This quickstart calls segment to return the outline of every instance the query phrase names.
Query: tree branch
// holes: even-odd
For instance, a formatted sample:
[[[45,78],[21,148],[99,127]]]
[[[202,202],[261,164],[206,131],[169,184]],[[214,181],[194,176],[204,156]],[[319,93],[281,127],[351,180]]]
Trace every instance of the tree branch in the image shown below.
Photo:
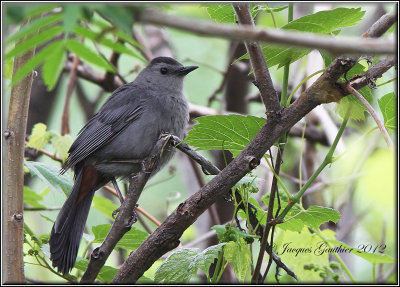
[[[5,165],[5,191],[3,195],[2,214],[2,226],[4,226],[4,234],[2,240],[4,244],[5,251],[2,255],[2,263],[5,263],[2,268],[3,282],[8,284],[13,283],[24,283],[25,279],[24,274],[24,259],[23,255],[24,233],[23,197],[24,175],[24,152],[29,103],[33,79],[33,71],[23,79],[14,85],[11,90],[7,126],[3,134],[5,139],[4,143],[7,151],[7,160],[4,161]],[[13,71],[13,78],[19,69],[35,55],[35,49],[14,58]],[[24,24],[29,24],[29,20]]]
[[[161,137],[158,141],[156,145],[153,149],[150,156],[142,162],[142,170],[131,177],[128,191],[125,199],[120,208],[118,209],[119,213],[110,230],[103,242],[101,246],[97,248],[93,251],[87,268],[81,279],[80,283],[93,283],[100,270],[104,265],[107,259],[116,245],[126,232],[129,231],[132,225],[136,220],[136,216],[134,212],[134,209],[142,191],[158,161],[160,155],[165,145],[165,138]]]
[[[136,21],[150,24],[166,26],[196,33],[200,35],[229,39],[249,41],[256,41],[287,45],[308,48],[323,49],[335,55],[344,54],[355,54],[359,55],[366,54],[395,54],[396,50],[396,46],[394,41],[390,40],[362,39],[351,40],[335,38],[329,36],[317,35],[310,33],[287,31],[279,29],[263,28],[254,29],[249,27],[238,27],[228,24],[217,24],[207,21],[202,21],[180,17],[175,15],[170,15],[149,9],[138,10],[135,16]]]

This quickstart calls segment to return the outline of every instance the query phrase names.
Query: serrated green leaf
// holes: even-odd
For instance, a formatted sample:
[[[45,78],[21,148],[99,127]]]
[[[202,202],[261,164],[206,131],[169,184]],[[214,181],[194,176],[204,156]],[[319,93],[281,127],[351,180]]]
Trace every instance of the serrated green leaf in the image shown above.
[[[113,221],[112,215],[112,211],[116,210],[119,207],[116,205],[107,198],[98,196],[94,196],[93,200],[94,206],[94,207],[110,219],[112,219]]]
[[[64,29],[66,33],[72,32],[74,28],[77,24],[78,20],[81,16],[81,12],[82,7],[81,5],[67,4],[63,6],[63,23]]]
[[[72,144],[72,140],[70,136],[70,135],[61,136],[61,135],[53,133],[52,140],[52,144],[55,149],[55,153],[63,160],[67,160],[66,159],[68,156],[68,151],[70,147]]]
[[[115,70],[113,66],[91,49],[75,39],[67,39],[66,42],[66,46],[70,51],[74,53],[81,59],[90,63],[98,66],[108,71],[115,72]]]
[[[245,241],[241,237],[238,242],[231,241],[227,243],[224,248],[224,257],[228,262],[232,263],[234,271],[239,280],[244,283],[244,280],[250,268],[251,264],[251,253]]]
[[[29,139],[27,146],[28,147],[38,150],[44,147],[49,141],[51,137],[51,133],[47,131],[47,127],[45,124],[41,123],[36,123],[32,129],[32,133]]]
[[[67,58],[67,54],[64,48],[65,47],[60,47],[59,49],[54,51],[45,61],[42,68],[42,77],[44,82],[47,87],[47,90],[50,91],[55,87],[58,81],[60,75],[63,70]]]
[[[20,55],[26,52],[31,50],[39,45],[48,41],[52,39],[63,31],[63,28],[59,26],[54,26],[35,35],[25,40],[20,42],[10,51],[6,53],[5,58],[6,59]]]
[[[336,223],[340,218],[340,213],[334,209],[318,206],[311,206],[306,210],[300,210],[294,207],[293,207],[285,217],[285,222],[276,226],[282,229],[299,232],[306,226],[313,228],[318,229],[320,225],[326,222],[331,221]],[[287,204],[282,204],[281,209],[285,208]],[[275,209],[276,204],[273,208]]]
[[[350,118],[354,120],[361,120],[361,121],[365,120],[365,113],[367,110],[365,106],[352,94],[341,99],[337,105],[336,110],[342,118],[344,118],[349,108],[351,108],[350,114]],[[366,70],[366,67],[358,63],[354,67],[347,72],[347,78],[350,79],[355,76],[363,74]],[[357,91],[370,103],[372,102],[373,96],[371,91],[368,87],[364,87]],[[344,77],[341,77],[341,81],[345,81]]]
[[[45,208],[45,206],[39,203],[42,199],[43,199],[41,195],[38,194],[27,186],[24,186],[23,193],[24,204],[27,204],[33,207],[44,208]]]
[[[9,37],[7,38],[6,43],[9,44],[13,42],[17,41],[28,35],[32,33],[34,33],[41,29],[62,19],[62,15],[60,14],[53,14],[46,16],[32,21],[26,25],[22,26],[21,29],[16,32]]]
[[[231,4],[201,4],[200,7],[206,8],[208,15],[209,13],[210,18],[220,23],[236,23],[237,17]],[[268,13],[281,11],[287,8],[287,6],[278,7],[272,8],[268,8],[264,6],[252,4],[250,6],[250,10],[253,20],[258,13],[263,11]]]
[[[389,93],[378,99],[378,103],[381,111],[384,118],[384,123],[385,127],[389,129],[396,130],[396,102],[394,93]]]
[[[366,11],[361,11],[361,8],[337,8],[337,9],[326,11],[321,11],[314,14],[308,15],[295,20],[281,27],[281,29],[286,30],[305,32],[310,32],[318,34],[329,34],[336,33],[337,29],[352,26],[362,19],[362,18]],[[287,46],[263,44],[262,47],[265,58],[269,67],[272,67],[279,64],[279,68],[287,64],[293,63],[308,54],[313,49],[295,48],[287,47]],[[248,59],[248,54],[246,54],[237,59],[236,61],[243,59]]]
[[[122,248],[126,249],[130,251],[136,250],[143,242],[148,236],[148,234],[142,231],[132,227],[121,239],[116,246]],[[111,228],[111,224],[105,224],[92,227],[92,231],[95,237],[93,243],[102,243]]]
[[[207,274],[210,266],[218,255],[225,243],[221,243],[210,247],[201,252],[196,248],[184,248],[176,249],[159,267],[156,272],[154,280],[157,282],[164,281],[165,283],[172,282],[187,283],[197,272],[200,269]]]
[[[207,116],[195,118],[198,122],[188,134],[184,141],[195,147],[199,150],[208,150],[217,149],[222,150],[222,149],[231,151],[235,158],[250,141],[265,123],[266,120],[262,118],[252,116],[230,115],[216,115],[214,116]]]
[[[326,222],[331,221],[335,223],[337,223],[340,218],[340,213],[337,211],[333,209],[319,206],[310,206],[307,210],[299,212],[296,216],[297,219],[300,220],[306,225],[312,228],[319,229],[320,225]]]
[[[103,283],[108,283],[114,278],[118,271],[118,269],[110,266],[104,265],[99,272],[99,273],[96,278],[98,280]],[[85,259],[81,258],[76,262],[74,267],[82,271],[86,271],[87,266],[89,261]]]
[[[63,46],[62,40],[58,40],[53,42],[43,49],[37,53],[24,64],[19,70],[15,72],[14,77],[13,75],[11,86],[13,86],[20,81],[34,69],[44,62],[47,58],[50,55],[55,51]]]
[[[73,182],[72,184],[72,178],[65,174],[59,174],[60,168],[55,166],[44,163],[38,162],[28,161],[23,162],[29,170],[31,174],[37,176],[54,192],[63,192],[67,197],[72,189]]]
[[[102,35],[97,33],[96,33],[84,27],[80,26],[76,26],[74,30],[74,33],[78,35],[86,38],[96,42],[117,52],[121,54],[126,54],[138,59],[142,61],[146,61],[141,55],[134,51],[133,51],[120,42],[116,42],[110,39],[104,37],[98,38]]]
[[[210,18],[220,23],[235,23],[236,19],[236,15],[231,4],[202,4],[201,7],[205,7]]]

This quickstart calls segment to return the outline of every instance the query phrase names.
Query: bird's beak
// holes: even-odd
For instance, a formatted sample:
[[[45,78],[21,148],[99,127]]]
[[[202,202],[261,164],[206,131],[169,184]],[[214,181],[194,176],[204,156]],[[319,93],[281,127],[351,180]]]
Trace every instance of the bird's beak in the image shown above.
[[[186,75],[192,71],[198,68],[198,66],[188,66],[184,67],[178,70],[177,73],[177,74],[182,75]]]

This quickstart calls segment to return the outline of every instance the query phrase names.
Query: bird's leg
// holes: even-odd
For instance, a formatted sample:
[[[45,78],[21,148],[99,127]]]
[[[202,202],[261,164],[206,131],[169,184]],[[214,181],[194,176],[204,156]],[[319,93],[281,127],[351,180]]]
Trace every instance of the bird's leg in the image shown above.
[[[119,198],[121,204],[120,207],[113,211],[112,216],[115,221],[115,217],[117,213],[119,213],[121,207],[124,201],[123,195],[122,194],[120,190],[116,181],[115,177],[114,176],[111,180],[112,183],[116,191]]]
[[[114,176],[111,180],[112,183],[116,191],[120,201],[121,204],[121,206],[124,201],[124,198],[120,190],[116,181],[115,177]]]

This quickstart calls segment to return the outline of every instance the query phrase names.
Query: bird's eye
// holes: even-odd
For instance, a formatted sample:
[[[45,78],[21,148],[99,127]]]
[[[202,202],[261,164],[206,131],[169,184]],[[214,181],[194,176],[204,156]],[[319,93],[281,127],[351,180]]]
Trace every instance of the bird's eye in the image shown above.
[[[163,67],[160,69],[161,74],[167,74],[168,70],[167,68]]]

